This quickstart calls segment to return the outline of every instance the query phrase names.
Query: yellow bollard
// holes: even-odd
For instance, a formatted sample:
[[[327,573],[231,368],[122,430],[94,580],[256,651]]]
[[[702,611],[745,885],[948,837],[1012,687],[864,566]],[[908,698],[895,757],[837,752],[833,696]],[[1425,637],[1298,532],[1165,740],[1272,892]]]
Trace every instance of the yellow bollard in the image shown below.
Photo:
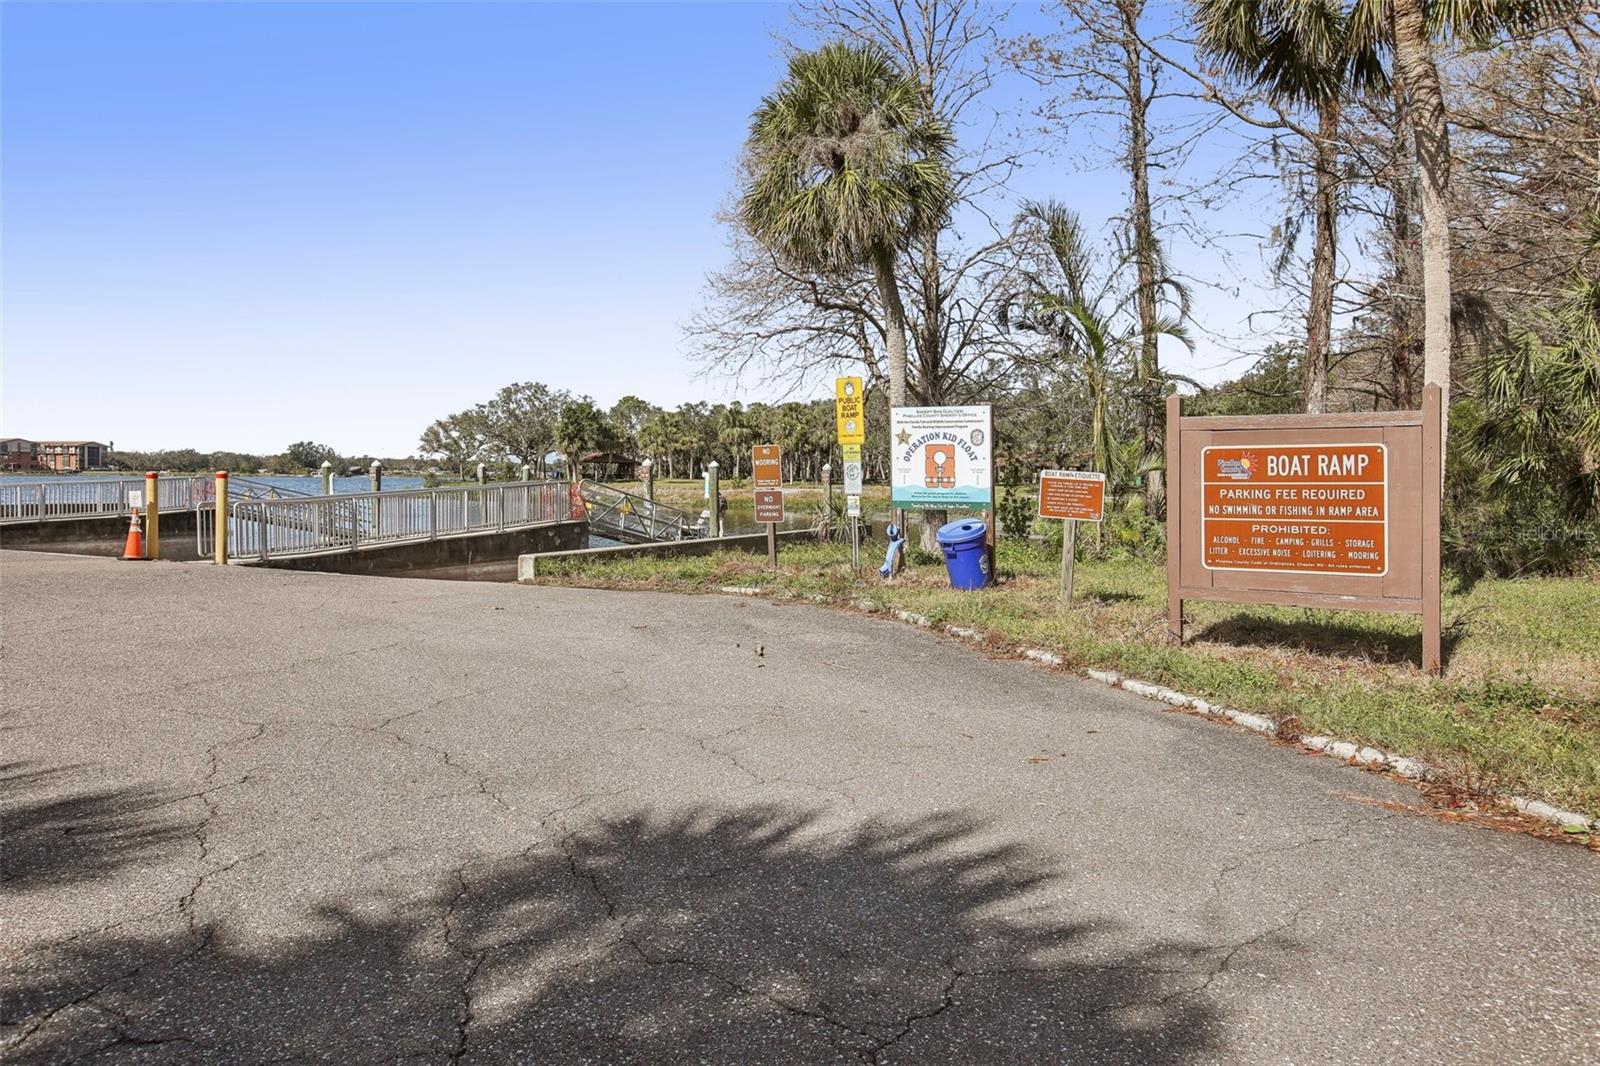
[[[145,476],[145,499],[147,515],[145,538],[146,560],[158,560],[160,556],[159,523],[160,512],[159,499],[159,478],[157,472],[147,472]]]
[[[228,509],[228,471],[216,471],[216,490],[214,516],[215,523],[214,532],[214,563],[224,566],[227,562]]]

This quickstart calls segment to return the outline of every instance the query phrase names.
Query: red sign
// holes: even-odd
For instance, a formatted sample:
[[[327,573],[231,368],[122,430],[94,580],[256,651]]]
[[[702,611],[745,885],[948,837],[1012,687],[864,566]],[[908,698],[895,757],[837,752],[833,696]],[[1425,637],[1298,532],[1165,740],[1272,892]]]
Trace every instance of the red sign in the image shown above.
[[[1207,569],[1381,576],[1387,572],[1387,448],[1381,444],[1295,444],[1203,448],[1201,459],[1201,564]]]
[[[756,523],[782,523],[785,519],[783,494],[782,490],[755,490],[754,495],[755,519]]]
[[[1102,521],[1103,513],[1105,475],[1100,472],[1064,470],[1045,470],[1040,473],[1038,515],[1043,518],[1096,522]]]
[[[753,447],[752,462],[754,489],[782,489],[781,447],[773,445],[758,445]]]

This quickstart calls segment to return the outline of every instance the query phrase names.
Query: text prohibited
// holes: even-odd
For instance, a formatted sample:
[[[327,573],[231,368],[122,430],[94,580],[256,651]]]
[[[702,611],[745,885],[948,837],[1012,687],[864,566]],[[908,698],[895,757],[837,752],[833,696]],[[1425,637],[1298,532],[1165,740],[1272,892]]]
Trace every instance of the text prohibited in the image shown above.
[[[1259,570],[1289,573],[1315,573],[1383,576],[1387,571],[1387,450],[1383,444],[1206,447],[1201,452],[1201,521],[1202,565],[1209,570]]]
[[[1045,470],[1040,473],[1038,515],[1043,518],[1096,522],[1102,521],[1103,513],[1105,475],[1100,472],[1064,470]]]
[[[755,522],[760,523],[782,523],[785,519],[783,494],[782,490],[756,490],[754,496]]]

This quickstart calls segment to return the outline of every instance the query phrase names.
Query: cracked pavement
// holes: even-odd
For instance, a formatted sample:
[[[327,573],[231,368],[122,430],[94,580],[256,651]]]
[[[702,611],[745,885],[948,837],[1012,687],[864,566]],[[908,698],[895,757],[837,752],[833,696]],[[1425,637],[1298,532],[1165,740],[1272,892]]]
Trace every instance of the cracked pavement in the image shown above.
[[[0,553],[0,648],[3,652],[3,1060],[18,1062],[641,1062],[1574,1063],[1600,1060],[1600,865],[1590,852],[1394,810],[1421,801],[1409,785],[1298,752],[1086,681],[982,653],[914,627],[826,610],[742,598],[630,594]]]

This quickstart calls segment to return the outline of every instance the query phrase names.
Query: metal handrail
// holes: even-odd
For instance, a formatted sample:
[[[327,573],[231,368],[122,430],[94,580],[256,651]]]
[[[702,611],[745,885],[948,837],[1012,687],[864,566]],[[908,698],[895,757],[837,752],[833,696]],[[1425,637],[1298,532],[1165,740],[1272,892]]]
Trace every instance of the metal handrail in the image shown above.
[[[79,518],[97,516],[128,516],[131,512],[127,497],[130,491],[143,492],[146,483],[144,477],[111,479],[61,479],[33,482],[16,482],[0,478],[0,523]],[[168,476],[159,478],[159,508],[164,512],[190,509],[209,499],[215,493],[211,478],[203,477]]]
[[[621,539],[638,538],[647,541],[676,540],[697,536],[699,517],[681,509],[656,502],[652,499],[601,482],[585,479],[579,483],[579,492],[585,503],[591,527],[603,534]]]
[[[233,475],[228,480],[230,499],[245,499],[290,497],[299,498],[315,496],[320,494],[274,485],[243,476]]]
[[[471,533],[515,529],[569,520],[572,509],[566,482],[544,481],[297,497],[229,500],[226,551],[230,560],[264,561],[278,557],[353,550],[370,545],[422,541]],[[197,524],[197,548],[203,557],[215,554],[215,511],[203,506]]]

